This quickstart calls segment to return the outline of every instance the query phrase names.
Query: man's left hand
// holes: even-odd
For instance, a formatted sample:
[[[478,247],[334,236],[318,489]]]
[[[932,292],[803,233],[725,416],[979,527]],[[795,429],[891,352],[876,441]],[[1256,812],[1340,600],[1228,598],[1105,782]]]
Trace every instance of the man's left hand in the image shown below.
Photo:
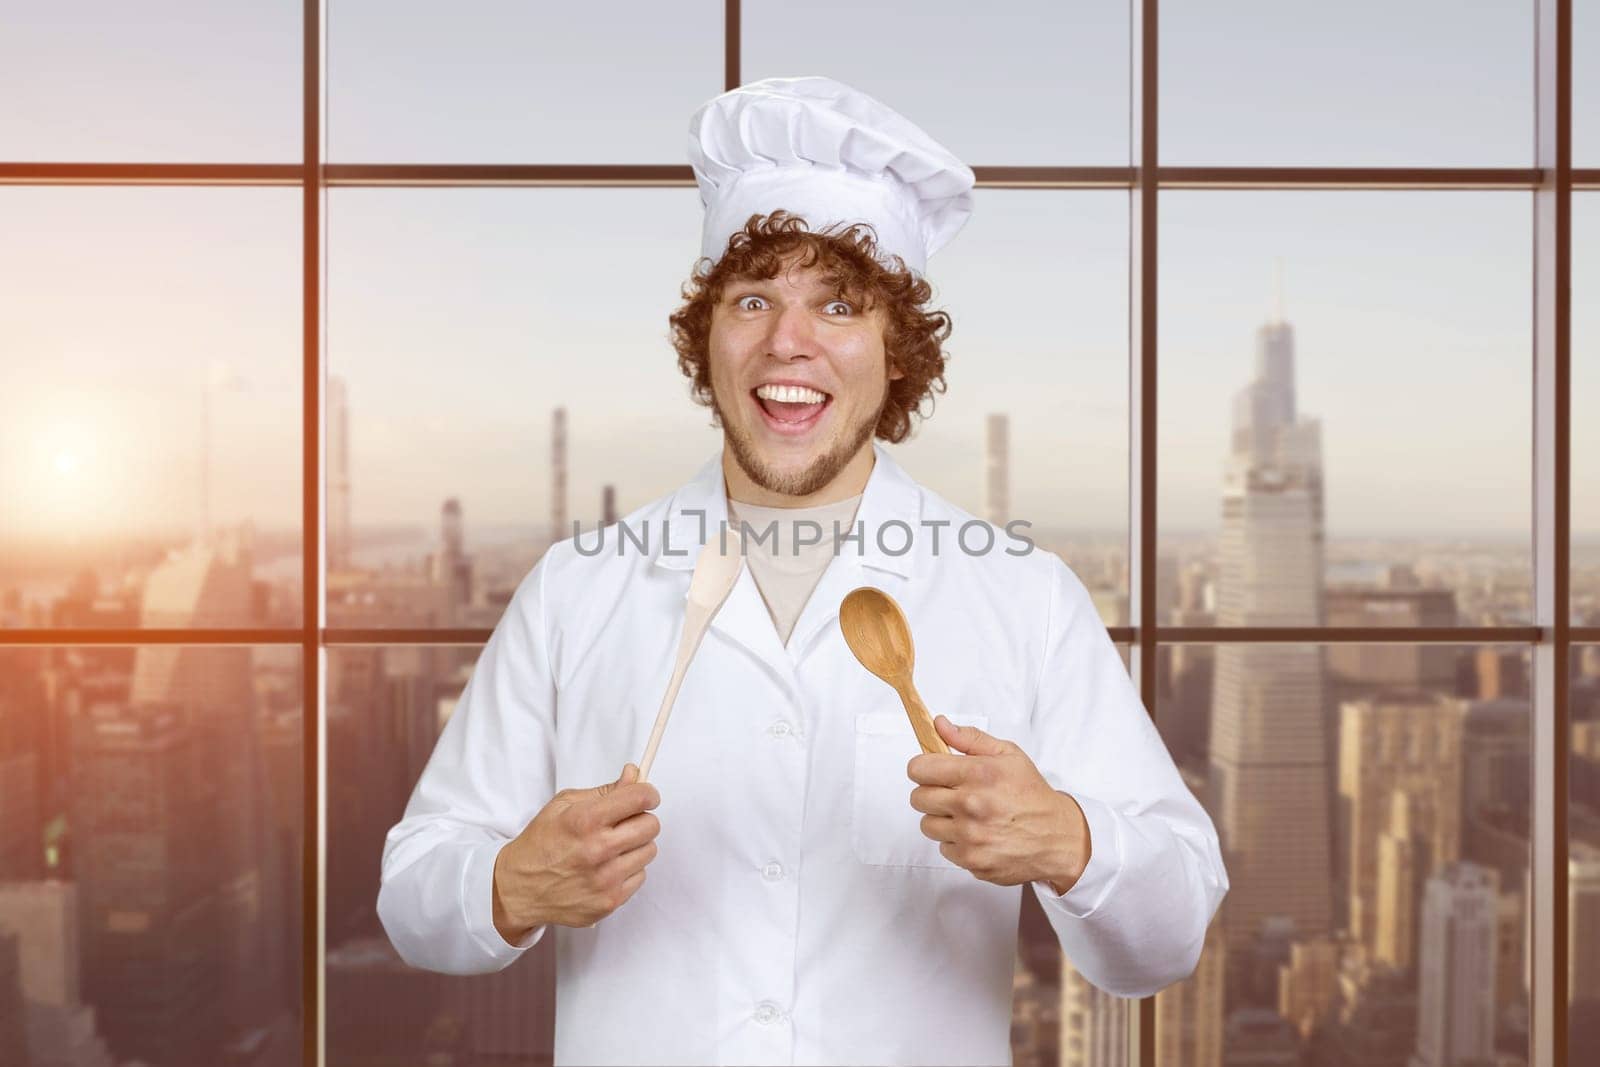
[[[1059,894],[1064,894],[1079,879],[1090,856],[1089,828],[1080,807],[1070,795],[1051,787],[1025,752],[1013,742],[992,736],[973,726],[957,726],[941,714],[935,718],[935,729],[953,752],[949,754],[918,753],[908,762],[908,777],[919,784],[910,794],[911,807],[923,813],[921,833],[941,843],[939,851],[945,858],[983,880],[999,885],[1014,885],[1036,880],[1048,883]]]

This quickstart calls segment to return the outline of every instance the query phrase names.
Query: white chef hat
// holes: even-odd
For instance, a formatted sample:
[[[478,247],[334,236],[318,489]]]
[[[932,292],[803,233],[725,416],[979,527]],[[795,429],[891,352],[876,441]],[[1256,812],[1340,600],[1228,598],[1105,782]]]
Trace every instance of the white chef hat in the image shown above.
[[[713,98],[696,110],[689,123],[688,153],[705,207],[701,254],[715,262],[725,253],[730,236],[743,228],[751,215],[781,208],[804,218],[812,233],[836,224],[871,223],[886,267],[889,255],[899,255],[909,270],[923,275],[928,257],[955,236],[972,213],[972,169],[904,117],[868,95],[827,77],[762,79]]]

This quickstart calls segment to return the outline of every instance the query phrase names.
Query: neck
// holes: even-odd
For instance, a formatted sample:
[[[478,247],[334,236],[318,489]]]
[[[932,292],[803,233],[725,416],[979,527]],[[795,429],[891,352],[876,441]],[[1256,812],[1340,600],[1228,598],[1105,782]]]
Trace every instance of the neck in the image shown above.
[[[787,508],[814,507],[838,502],[863,492],[875,463],[873,446],[870,439],[851,459],[828,484],[812,493],[801,496],[786,494],[759,486],[752,480],[734,458],[730,449],[725,445],[722,456],[722,465],[728,497],[736,502],[764,507]]]

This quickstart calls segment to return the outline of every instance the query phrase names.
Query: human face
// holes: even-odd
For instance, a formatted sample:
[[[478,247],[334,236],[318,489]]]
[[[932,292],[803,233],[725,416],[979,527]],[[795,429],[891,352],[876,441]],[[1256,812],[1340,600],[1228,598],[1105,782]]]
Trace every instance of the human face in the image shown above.
[[[871,442],[888,395],[888,380],[902,376],[899,371],[887,372],[881,307],[865,313],[856,303],[839,298],[817,267],[798,267],[792,262],[774,279],[730,279],[713,311],[709,341],[712,402],[725,434],[725,463],[730,489],[744,488],[754,501],[782,507],[832,502],[860,491],[872,466]],[[798,402],[769,394],[774,386],[796,386],[808,391]]]

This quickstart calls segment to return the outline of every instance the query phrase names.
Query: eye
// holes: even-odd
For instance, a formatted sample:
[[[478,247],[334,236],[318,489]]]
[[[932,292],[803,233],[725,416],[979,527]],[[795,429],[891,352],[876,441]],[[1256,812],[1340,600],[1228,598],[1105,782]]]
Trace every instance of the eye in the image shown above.
[[[736,306],[743,310],[757,310],[748,305],[746,301],[759,301],[764,305],[765,303],[764,298],[751,294],[740,297],[736,302]]]
[[[854,308],[849,302],[842,300],[834,300],[825,306],[825,311],[829,311],[833,308],[838,307],[845,309],[844,314],[848,315],[854,313]]]

